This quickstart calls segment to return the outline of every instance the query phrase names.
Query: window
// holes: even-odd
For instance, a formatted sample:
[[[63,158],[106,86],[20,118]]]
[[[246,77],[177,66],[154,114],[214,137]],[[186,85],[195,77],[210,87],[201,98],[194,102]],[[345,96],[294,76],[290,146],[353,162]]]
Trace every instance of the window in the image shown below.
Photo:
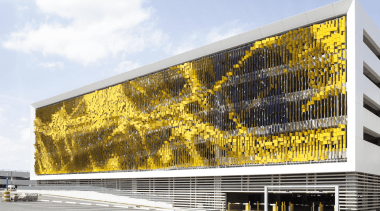
[[[366,128],[364,128],[363,137],[364,140],[369,142],[378,146],[380,146],[380,137],[373,136],[373,134],[371,135]]]
[[[380,79],[379,79],[380,77],[372,70],[371,69],[368,65],[364,63],[363,68],[363,74],[373,83],[380,89]]]
[[[363,41],[376,56],[380,59],[380,49],[379,47],[375,42],[364,29],[363,32]]]
[[[379,117],[380,117],[380,107],[374,103],[371,102],[368,97],[364,95],[363,100],[363,107],[367,109],[369,111]]]

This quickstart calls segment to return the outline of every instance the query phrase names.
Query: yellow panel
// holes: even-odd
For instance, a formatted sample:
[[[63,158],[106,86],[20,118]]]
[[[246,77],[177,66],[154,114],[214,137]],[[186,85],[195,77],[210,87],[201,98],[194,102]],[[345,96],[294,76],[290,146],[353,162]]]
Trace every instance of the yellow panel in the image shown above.
[[[132,171],[162,169],[182,169],[198,167],[207,168],[222,166],[259,165],[270,163],[299,162],[317,162],[327,160],[344,161],[346,148],[346,49],[345,16],[336,20],[290,31],[281,35],[257,41],[244,46],[171,67],[165,70],[155,73],[36,110],[35,129],[36,140],[35,165],[35,174],[56,174],[82,172],[123,171]]]

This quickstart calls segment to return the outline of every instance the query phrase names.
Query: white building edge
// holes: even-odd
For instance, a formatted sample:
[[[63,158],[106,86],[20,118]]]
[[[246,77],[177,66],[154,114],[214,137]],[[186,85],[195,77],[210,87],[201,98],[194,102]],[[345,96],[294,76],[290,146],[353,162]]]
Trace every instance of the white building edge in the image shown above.
[[[205,199],[204,196],[192,196],[192,200],[187,198],[178,206],[193,207],[197,206],[195,202],[207,204],[204,200],[208,201],[212,199],[214,208],[221,208],[221,204],[225,199],[224,192],[264,192],[262,187],[248,184],[258,178],[268,178],[269,185],[286,185],[281,183],[281,178],[292,178],[296,175],[305,179],[298,183],[304,186],[327,184],[316,178],[322,174],[334,181],[335,176],[346,180],[342,183],[332,181],[329,185],[339,185],[339,202],[342,210],[363,210],[380,208],[380,147],[364,140],[364,133],[380,139],[380,117],[364,107],[363,103],[380,112],[380,30],[362,6],[358,0],[344,0],[323,7],[300,14],[247,32],[189,51],[79,88],[32,104],[31,109],[31,128],[34,128],[35,111],[36,109],[114,85],[161,70],[179,64],[271,36],[283,33],[290,30],[346,15],[347,19],[347,113],[348,120],[347,127],[347,162],[291,165],[275,165],[244,167],[181,170],[158,170],[154,171],[94,173],[54,175],[36,175],[34,171],[34,146],[35,138],[33,129],[31,133],[31,147],[32,155],[30,180],[45,181],[51,180],[51,184],[59,180],[83,180],[112,179],[122,187],[123,180],[130,182],[132,189],[138,190],[139,181],[149,182],[149,186],[143,190],[151,190],[150,183],[167,187],[170,182],[174,185],[163,193],[170,195],[176,195],[175,185],[176,181],[183,181],[194,185],[184,192],[190,194],[202,193],[202,189],[197,189],[197,181],[206,180],[215,188],[208,191],[213,197]],[[234,180],[242,183],[227,190],[220,186]],[[366,183],[360,182],[358,178],[365,178]],[[309,179],[315,177],[314,182],[310,183]],[[367,193],[367,186],[373,188]]]

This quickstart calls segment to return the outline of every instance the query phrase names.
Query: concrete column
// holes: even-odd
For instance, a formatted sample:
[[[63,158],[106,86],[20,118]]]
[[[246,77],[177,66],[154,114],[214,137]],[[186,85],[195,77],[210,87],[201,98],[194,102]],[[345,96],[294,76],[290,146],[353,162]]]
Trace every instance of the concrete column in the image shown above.
[[[335,189],[335,211],[339,211],[339,186],[336,186]]]
[[[264,211],[268,211],[268,188],[266,185],[264,188]]]

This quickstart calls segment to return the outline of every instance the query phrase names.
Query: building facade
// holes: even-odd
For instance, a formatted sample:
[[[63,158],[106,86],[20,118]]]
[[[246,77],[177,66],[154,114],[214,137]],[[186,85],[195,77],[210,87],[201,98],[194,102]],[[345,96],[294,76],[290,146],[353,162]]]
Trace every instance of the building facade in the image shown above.
[[[13,185],[17,188],[21,186],[26,186],[35,185],[36,181],[31,181],[30,178],[30,172],[20,171],[14,171],[0,170],[0,188],[6,188],[6,180],[8,177],[8,185]]]
[[[67,186],[76,185],[105,187],[145,194],[161,195],[169,198],[175,207],[202,208],[221,210],[227,208],[229,203],[265,202],[269,204],[287,202],[309,205],[312,201],[323,203],[328,209],[359,210],[380,208],[380,170],[379,165],[380,145],[380,68],[380,31],[358,1],[344,0],[178,55],[33,104],[31,108],[32,123],[32,144],[33,158],[31,178],[40,186],[56,185]]]

